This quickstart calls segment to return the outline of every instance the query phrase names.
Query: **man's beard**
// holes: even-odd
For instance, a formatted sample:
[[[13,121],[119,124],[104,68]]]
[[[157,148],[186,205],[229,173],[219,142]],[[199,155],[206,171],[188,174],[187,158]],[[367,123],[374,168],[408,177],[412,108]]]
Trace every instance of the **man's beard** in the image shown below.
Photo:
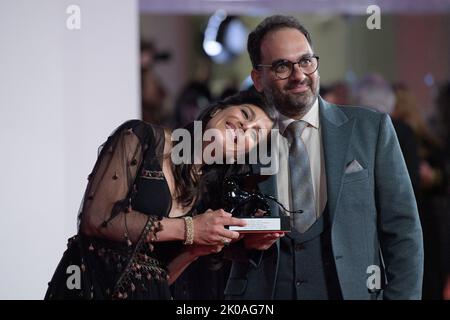
[[[297,86],[301,82],[288,82],[282,91],[273,86],[264,88],[265,95],[269,102],[282,114],[291,118],[298,118],[304,116],[311,108],[318,97],[319,89],[319,76],[314,81],[308,78],[304,80],[301,84],[306,85],[311,89],[302,93],[290,93],[289,90]]]

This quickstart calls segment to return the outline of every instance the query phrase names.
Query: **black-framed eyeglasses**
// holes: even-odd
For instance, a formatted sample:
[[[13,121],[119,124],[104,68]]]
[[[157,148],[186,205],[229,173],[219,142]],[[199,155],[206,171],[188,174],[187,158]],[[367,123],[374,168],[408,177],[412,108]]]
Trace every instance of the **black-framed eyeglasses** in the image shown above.
[[[282,80],[286,79],[291,76],[295,64],[298,64],[301,70],[304,74],[309,75],[313,73],[318,69],[319,63],[319,56],[315,55],[311,56],[302,57],[298,62],[294,62],[287,60],[278,60],[273,63],[269,65],[263,64],[258,64],[257,67],[265,67],[270,68],[274,72],[278,79]]]

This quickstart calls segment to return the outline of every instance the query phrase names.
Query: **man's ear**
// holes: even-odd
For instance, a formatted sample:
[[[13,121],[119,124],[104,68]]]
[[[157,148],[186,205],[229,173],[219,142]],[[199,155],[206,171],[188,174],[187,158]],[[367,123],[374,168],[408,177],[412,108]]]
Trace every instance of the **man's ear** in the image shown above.
[[[255,87],[258,92],[263,92],[263,88],[261,74],[256,69],[252,69],[251,73],[251,77],[253,81]]]

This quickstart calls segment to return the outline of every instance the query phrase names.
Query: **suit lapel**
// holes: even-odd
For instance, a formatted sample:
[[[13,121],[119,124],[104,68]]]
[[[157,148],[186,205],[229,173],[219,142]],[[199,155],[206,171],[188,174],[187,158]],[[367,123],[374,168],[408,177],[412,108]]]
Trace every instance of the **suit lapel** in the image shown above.
[[[328,206],[330,215],[330,221],[332,222],[334,218],[337,205],[342,187],[342,180],[345,169],[345,163],[350,144],[351,137],[355,121],[355,119],[349,119],[342,110],[335,105],[330,104],[323,100],[319,96],[320,118],[322,129],[322,140],[324,152],[327,187]]]

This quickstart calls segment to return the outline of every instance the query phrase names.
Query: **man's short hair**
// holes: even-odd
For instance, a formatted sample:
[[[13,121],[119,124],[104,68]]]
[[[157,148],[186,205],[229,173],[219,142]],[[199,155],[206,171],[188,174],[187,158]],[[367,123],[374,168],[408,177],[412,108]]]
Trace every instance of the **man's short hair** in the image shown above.
[[[252,64],[255,69],[258,64],[261,64],[261,43],[267,33],[271,32],[276,31],[283,28],[291,28],[296,29],[303,33],[312,48],[312,40],[310,34],[304,26],[293,16],[274,15],[264,19],[253,31],[249,34],[247,44],[247,48]]]

